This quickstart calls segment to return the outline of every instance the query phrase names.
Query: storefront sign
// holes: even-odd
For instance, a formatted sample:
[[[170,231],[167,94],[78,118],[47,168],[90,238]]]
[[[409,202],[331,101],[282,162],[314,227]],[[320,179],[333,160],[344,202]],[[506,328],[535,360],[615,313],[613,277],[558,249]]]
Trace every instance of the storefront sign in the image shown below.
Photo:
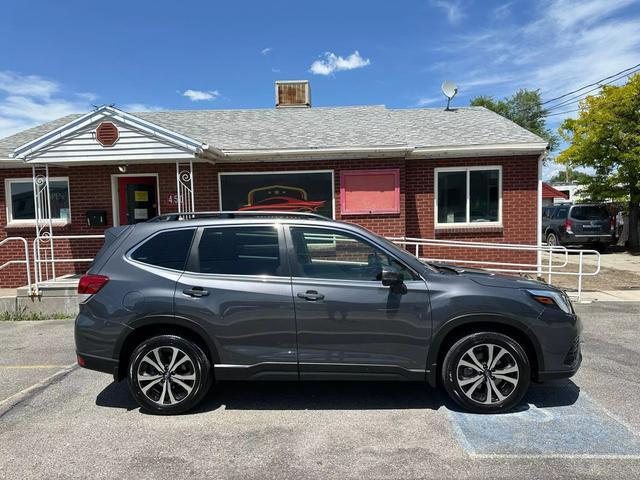
[[[221,204],[222,210],[229,211],[239,210],[276,211],[286,211],[316,213],[333,219],[333,176],[331,171],[323,172],[270,173],[266,174],[247,173],[239,174],[220,174],[221,198]]]

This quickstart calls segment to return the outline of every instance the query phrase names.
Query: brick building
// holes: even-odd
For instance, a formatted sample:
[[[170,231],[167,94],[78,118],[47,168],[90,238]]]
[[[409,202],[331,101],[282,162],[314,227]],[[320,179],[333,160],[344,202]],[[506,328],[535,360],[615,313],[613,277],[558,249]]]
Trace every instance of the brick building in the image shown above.
[[[286,82],[278,86],[276,108],[249,110],[206,110],[128,113],[106,105],[86,114],[70,115],[0,140],[0,241],[8,237],[24,237],[32,253],[35,236],[47,255],[50,251],[48,236],[82,238],[55,238],[55,259],[91,259],[102,241],[85,235],[101,235],[108,227],[143,221],[154,216],[173,212],[224,210],[298,210],[314,212],[362,225],[382,235],[536,245],[540,242],[541,162],[547,147],[546,141],[483,107],[444,109],[388,109],[383,106],[322,108],[310,107],[307,83],[294,85],[302,95],[290,95]],[[456,249],[439,247],[442,258],[465,258],[535,263],[535,252]],[[26,284],[24,264],[9,264],[0,271],[0,288]],[[22,241],[8,241],[0,246],[0,264],[25,257]],[[88,262],[56,262],[56,276],[85,270]]]

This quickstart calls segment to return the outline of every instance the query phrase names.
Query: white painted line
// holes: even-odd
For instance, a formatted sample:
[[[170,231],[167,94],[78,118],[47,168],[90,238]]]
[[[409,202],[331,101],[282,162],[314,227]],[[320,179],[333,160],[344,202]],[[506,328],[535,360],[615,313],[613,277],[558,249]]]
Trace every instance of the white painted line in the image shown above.
[[[620,460],[627,459],[636,460],[640,459],[640,455],[607,454],[598,455],[600,454],[488,454],[468,453],[469,457],[481,459],[485,458],[486,459],[587,459]]]
[[[43,364],[39,365],[0,365],[0,369],[43,369],[64,368],[68,368],[70,365],[50,365]]]
[[[36,393],[44,389],[55,382],[62,379],[68,374],[79,367],[76,363],[74,363],[69,365],[41,381],[15,394],[0,402],[0,418],[18,404],[26,400]]]

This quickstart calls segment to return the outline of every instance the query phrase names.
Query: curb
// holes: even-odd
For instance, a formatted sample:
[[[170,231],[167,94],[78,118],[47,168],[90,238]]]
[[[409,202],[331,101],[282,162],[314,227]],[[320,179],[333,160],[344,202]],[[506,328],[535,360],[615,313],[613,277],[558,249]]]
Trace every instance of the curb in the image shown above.
[[[55,373],[41,381],[19,392],[0,402],[0,418],[2,417],[16,406],[32,397],[49,386],[65,377],[73,371],[80,367],[75,363],[67,366],[63,369]]]

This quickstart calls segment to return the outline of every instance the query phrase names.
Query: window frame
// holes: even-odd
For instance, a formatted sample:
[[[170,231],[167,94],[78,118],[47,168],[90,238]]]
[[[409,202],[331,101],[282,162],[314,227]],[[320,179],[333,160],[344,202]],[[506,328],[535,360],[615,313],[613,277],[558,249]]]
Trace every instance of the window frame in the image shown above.
[[[13,219],[11,191],[11,184],[16,183],[26,183],[30,184],[33,190],[33,178],[25,177],[17,177],[13,178],[5,178],[5,203],[6,225],[8,227],[27,226],[36,226],[36,219]],[[49,177],[48,182],[66,182],[69,202],[68,208],[69,212],[69,216],[65,219],[57,218],[51,220],[53,226],[64,226],[68,225],[72,222],[71,199],[71,194],[69,177]]]
[[[198,228],[194,226],[184,226],[182,227],[162,229],[155,232],[153,234],[142,239],[133,246],[127,250],[124,256],[125,259],[130,262],[147,269],[151,268],[154,269],[159,269],[170,272],[176,272],[181,273],[185,272],[189,264],[196,237],[198,234]],[[161,234],[177,231],[181,231],[183,230],[192,230],[193,232],[191,242],[187,252],[187,257],[185,261],[185,265],[182,270],[175,269],[145,262],[135,259],[132,256],[137,250],[152,239]]]
[[[400,214],[400,168],[392,168],[390,169],[347,170],[340,170],[340,215],[379,215]],[[394,204],[392,208],[384,209],[364,210],[352,209],[347,206],[347,183],[349,178],[358,177],[371,177],[373,176],[392,176],[394,183],[393,193],[394,197]]]
[[[405,283],[418,281],[423,282],[423,276],[416,269],[404,262],[382,245],[356,232],[350,230],[321,225],[311,225],[296,223],[288,223],[284,232],[287,245],[287,256],[292,280],[313,282],[322,281],[320,282],[349,283],[378,287],[382,286],[381,282],[366,280],[357,280],[314,277],[307,277],[303,275],[297,260],[292,235],[291,229],[296,228],[322,230],[328,230],[340,235],[353,236],[364,243],[372,246],[380,250],[390,257],[409,271],[413,273],[414,278],[404,279]]]
[[[485,166],[442,167],[434,168],[434,224],[437,229],[455,228],[459,227],[472,228],[495,227],[502,227],[503,211],[503,174],[501,165],[488,165]],[[471,222],[470,219],[471,214],[470,209],[470,179],[472,171],[493,171],[498,170],[498,220],[487,222]],[[438,219],[438,179],[439,173],[447,173],[450,172],[466,172],[466,222],[439,223]]]
[[[290,279],[291,275],[290,265],[287,247],[282,227],[279,223],[261,222],[247,224],[222,224],[218,225],[214,224],[199,226],[193,239],[188,259],[185,266],[184,273],[194,274],[204,276],[208,278],[226,278],[230,277],[235,278],[252,279],[258,279],[262,281],[266,279],[280,279],[285,278]],[[277,233],[279,254],[280,258],[280,267],[282,271],[282,275],[254,275],[199,272],[199,246],[204,230],[208,228],[255,228],[257,227],[270,227],[275,229]]]

